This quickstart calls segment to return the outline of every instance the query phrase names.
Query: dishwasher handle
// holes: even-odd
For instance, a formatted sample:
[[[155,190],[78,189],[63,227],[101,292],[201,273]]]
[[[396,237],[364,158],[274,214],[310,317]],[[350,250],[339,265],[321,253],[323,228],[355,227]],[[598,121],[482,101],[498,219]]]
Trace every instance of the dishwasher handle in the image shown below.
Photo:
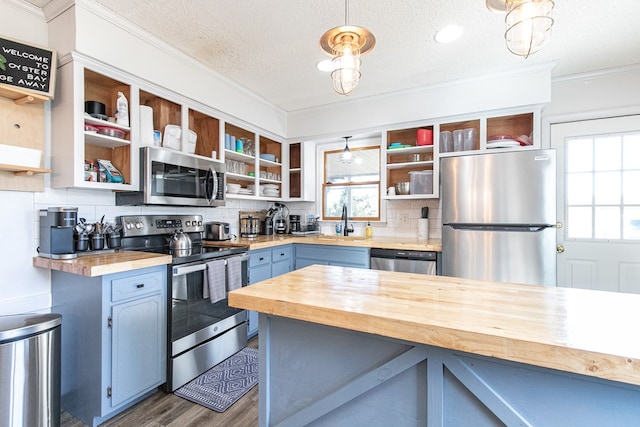
[[[402,259],[425,261],[436,261],[437,257],[437,252],[433,251],[405,250],[388,249],[376,248],[371,248],[370,257],[373,258]]]

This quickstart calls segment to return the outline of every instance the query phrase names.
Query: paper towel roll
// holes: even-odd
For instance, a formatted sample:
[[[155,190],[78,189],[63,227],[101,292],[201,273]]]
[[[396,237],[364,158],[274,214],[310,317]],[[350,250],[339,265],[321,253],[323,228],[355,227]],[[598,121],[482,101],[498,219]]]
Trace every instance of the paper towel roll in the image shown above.
[[[424,241],[428,240],[429,226],[429,220],[426,218],[422,218],[418,220],[418,238],[420,241]]]
[[[146,145],[154,145],[154,139],[153,116],[153,109],[148,106],[141,105],[139,108],[140,114],[140,140],[141,144]]]

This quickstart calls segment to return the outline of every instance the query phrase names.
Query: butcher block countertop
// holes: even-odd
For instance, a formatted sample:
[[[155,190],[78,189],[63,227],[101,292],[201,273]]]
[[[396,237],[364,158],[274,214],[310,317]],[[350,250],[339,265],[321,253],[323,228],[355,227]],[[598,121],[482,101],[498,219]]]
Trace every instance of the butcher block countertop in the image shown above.
[[[274,247],[291,243],[301,243],[323,245],[330,245],[373,248],[408,250],[431,251],[442,252],[441,240],[431,239],[426,242],[420,242],[417,238],[389,237],[378,237],[366,238],[362,236],[344,236],[326,235],[304,236],[281,235],[277,234],[268,236],[262,235],[255,238],[239,238],[229,241],[205,241],[203,245],[222,246],[245,246],[252,250]]]
[[[171,255],[157,254],[144,252],[130,251],[116,251],[116,252],[87,255],[83,255],[71,260],[58,260],[39,257],[33,257],[33,266],[91,277],[98,276],[169,264],[173,261]]]
[[[342,328],[574,373],[632,384],[640,386],[640,341],[637,337],[637,329],[640,324],[640,295],[576,289],[479,281],[448,277],[313,265],[229,293],[229,305],[268,314]]]

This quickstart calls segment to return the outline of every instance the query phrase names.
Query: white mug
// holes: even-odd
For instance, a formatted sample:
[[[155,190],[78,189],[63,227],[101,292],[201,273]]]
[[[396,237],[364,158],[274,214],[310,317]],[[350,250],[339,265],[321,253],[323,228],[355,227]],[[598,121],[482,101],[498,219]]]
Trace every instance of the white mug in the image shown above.
[[[396,195],[396,191],[395,187],[392,186],[387,189],[387,195]]]

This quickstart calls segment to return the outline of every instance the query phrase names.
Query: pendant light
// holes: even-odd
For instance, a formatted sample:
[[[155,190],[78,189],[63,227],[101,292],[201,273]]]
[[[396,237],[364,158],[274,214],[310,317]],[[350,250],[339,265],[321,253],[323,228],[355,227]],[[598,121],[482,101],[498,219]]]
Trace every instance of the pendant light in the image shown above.
[[[356,26],[350,26],[348,23],[348,0],[345,0],[345,25],[333,28],[324,33],[320,40],[321,48],[332,57],[332,77],[334,90],[338,93],[343,95],[347,95],[353,91],[357,85],[361,76],[360,69],[361,61],[360,57],[370,51],[375,45],[375,38],[372,33],[364,28]]]
[[[549,40],[554,21],[551,15],[554,5],[554,0],[486,0],[486,5],[489,10],[500,13],[506,13],[505,20],[506,25],[505,40],[509,51],[525,58],[541,49]]]
[[[349,148],[348,145],[348,139],[352,137],[353,136],[347,136],[342,138],[346,139],[345,140],[345,147],[343,150],[341,158],[342,162],[346,164],[350,164],[352,162],[353,158],[353,154]]]

